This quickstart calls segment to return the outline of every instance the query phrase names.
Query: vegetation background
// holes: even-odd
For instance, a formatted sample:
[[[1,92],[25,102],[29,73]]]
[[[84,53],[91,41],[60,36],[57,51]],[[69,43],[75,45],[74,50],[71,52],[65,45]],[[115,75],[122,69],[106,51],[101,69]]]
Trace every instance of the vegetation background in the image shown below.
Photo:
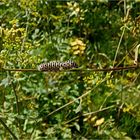
[[[87,69],[102,69],[116,67],[125,67],[134,65],[134,52],[135,48],[140,42],[140,0],[80,0],[76,1],[46,0],[1,0],[0,3],[0,90],[0,139],[29,139],[33,140],[44,139],[99,139],[140,139],[140,74],[139,70],[135,69],[116,71],[105,71],[96,72]],[[65,61],[70,59],[74,61],[85,71],[67,72],[50,72],[46,73],[42,72],[26,71],[9,71],[5,69],[36,69],[38,65],[44,62],[48,62],[54,60],[61,61]]]

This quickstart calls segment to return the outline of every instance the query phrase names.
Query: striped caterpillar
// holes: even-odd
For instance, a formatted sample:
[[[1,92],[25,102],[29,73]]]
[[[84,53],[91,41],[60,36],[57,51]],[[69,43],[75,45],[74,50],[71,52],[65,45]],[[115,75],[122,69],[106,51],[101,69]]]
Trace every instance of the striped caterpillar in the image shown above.
[[[55,71],[56,72],[62,70],[70,69],[74,68],[78,68],[78,67],[77,63],[74,62],[70,60],[64,62],[56,61],[51,61],[47,63],[40,64],[38,67],[38,70],[43,71]]]

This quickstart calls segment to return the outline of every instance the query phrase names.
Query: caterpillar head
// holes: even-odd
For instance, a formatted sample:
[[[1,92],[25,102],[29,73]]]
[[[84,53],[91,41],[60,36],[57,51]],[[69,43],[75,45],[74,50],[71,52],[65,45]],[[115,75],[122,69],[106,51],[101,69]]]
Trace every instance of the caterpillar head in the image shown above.
[[[40,64],[38,67],[38,70],[41,71],[47,71],[47,64],[43,63],[44,64]]]
[[[69,68],[78,68],[78,64],[75,62],[71,60],[66,61],[67,65],[68,63]]]

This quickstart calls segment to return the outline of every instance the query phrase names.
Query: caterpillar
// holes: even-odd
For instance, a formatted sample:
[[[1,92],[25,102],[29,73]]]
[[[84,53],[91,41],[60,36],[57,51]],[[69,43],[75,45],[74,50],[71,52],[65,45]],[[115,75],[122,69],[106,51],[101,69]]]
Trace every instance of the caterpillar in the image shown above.
[[[56,61],[51,61],[47,63],[40,64],[38,67],[38,70],[43,71],[54,71],[55,72],[68,69],[77,68],[78,68],[77,62],[76,64],[74,61],[69,60],[64,62]]]

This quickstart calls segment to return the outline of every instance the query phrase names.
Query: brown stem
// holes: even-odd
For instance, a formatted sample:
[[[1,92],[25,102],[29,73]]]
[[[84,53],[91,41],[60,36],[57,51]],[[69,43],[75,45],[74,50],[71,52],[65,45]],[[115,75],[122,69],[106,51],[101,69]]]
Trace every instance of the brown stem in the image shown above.
[[[15,71],[28,72],[39,72],[39,70],[35,69],[13,69],[7,68],[3,68],[2,71]]]
[[[124,70],[135,69],[139,67],[135,65],[132,66],[123,67],[119,67],[110,68],[96,69],[72,69],[71,71],[81,70],[82,71],[119,71]]]
[[[66,71],[72,71],[70,72],[79,71],[117,71],[126,70],[140,68],[136,65],[132,65],[132,66],[121,67],[107,68],[103,69],[105,68],[101,69],[82,69],[78,68],[67,70],[63,70]],[[36,69],[15,69],[3,68],[2,71],[14,71],[29,72],[42,72]],[[61,72],[63,71],[59,71],[57,72]],[[51,72],[53,71],[48,71]]]

